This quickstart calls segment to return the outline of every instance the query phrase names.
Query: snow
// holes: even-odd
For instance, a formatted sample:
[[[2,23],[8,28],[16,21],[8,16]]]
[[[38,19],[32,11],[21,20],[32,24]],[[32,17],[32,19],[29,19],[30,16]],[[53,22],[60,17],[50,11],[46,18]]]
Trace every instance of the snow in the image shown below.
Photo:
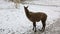
[[[30,21],[29,20],[26,16],[24,11],[24,7],[22,7],[28,4],[23,4],[25,5],[21,4],[20,5],[19,9],[16,9],[14,5],[14,3],[10,2],[6,2],[2,0],[0,2],[0,34],[29,34],[34,31],[31,31],[33,26],[32,27],[32,22]],[[32,12],[43,12],[47,14],[48,16],[46,23],[47,24],[46,27],[51,26],[49,25],[55,23],[56,20],[58,20],[56,19],[60,17],[60,12],[59,14],[60,9],[59,11],[60,7],[53,7],[45,6],[33,5],[29,5],[29,8],[28,9]],[[37,29],[41,29],[42,27],[41,21],[40,24],[38,21],[37,25]],[[3,3],[2,4],[2,2],[3,2]]]

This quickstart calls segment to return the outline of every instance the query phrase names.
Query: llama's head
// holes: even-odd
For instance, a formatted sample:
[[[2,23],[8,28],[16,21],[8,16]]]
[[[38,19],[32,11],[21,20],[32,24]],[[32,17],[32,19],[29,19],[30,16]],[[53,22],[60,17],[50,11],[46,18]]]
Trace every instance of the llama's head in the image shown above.
[[[29,7],[27,6],[25,7],[24,5],[24,9],[27,9]]]
[[[24,6],[24,9],[27,16],[29,15],[29,13],[28,6]]]
[[[26,12],[30,11],[28,10],[28,6],[24,6],[25,13]]]

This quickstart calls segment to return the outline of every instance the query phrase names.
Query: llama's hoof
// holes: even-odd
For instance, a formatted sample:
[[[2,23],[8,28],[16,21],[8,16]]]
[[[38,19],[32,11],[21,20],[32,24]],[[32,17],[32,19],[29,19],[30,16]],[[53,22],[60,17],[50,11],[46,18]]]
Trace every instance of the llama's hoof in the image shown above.
[[[37,31],[33,29],[32,29],[35,33]]]
[[[34,32],[36,32],[35,30]]]

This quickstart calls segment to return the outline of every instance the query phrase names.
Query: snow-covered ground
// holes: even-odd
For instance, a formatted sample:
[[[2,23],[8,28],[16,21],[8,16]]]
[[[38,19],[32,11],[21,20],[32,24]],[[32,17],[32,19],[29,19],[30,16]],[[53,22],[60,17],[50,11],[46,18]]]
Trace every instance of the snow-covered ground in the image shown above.
[[[50,26],[50,24],[52,24],[56,22],[57,18],[59,18],[60,16],[60,7],[56,7],[46,6],[35,5],[21,4],[20,5],[19,9],[16,9],[14,5],[15,4],[11,2],[7,2],[2,0],[0,2],[0,34],[33,34],[32,26],[33,28],[32,23],[32,22],[28,20],[28,19],[25,14],[24,7],[26,5],[30,6],[27,8],[32,12],[45,12],[48,16],[46,23],[47,24],[46,27]],[[37,22],[37,29],[41,29],[42,27],[42,25],[40,21],[38,24]]]

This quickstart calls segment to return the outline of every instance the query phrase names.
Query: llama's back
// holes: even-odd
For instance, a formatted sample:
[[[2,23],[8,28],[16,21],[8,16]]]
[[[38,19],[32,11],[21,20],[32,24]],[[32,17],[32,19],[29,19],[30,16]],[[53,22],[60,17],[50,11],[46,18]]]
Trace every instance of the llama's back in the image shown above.
[[[46,20],[47,16],[46,14],[41,12],[35,13],[30,12],[29,15],[30,13],[29,18],[32,22],[33,21],[37,21],[37,22],[41,20]]]

